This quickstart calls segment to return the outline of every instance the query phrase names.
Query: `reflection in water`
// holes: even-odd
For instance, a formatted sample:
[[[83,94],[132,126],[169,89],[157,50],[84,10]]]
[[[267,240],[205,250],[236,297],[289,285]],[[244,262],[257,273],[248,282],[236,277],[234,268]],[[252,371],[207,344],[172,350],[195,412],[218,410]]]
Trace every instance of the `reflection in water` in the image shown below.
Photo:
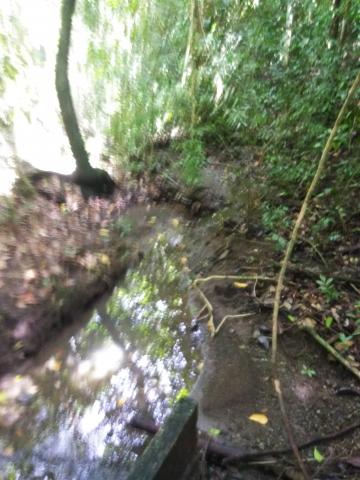
[[[195,380],[199,358],[190,329],[190,320],[185,308],[189,279],[184,267],[184,252],[179,248],[179,227],[170,227],[170,222],[165,235],[161,233],[149,249],[139,268],[130,272],[108,301],[100,304],[89,322],[67,341],[57,346],[51,357],[43,364],[32,368],[25,376],[10,376],[2,380],[0,394],[1,470],[5,478],[47,478],[66,479],[125,478],[129,467],[144,447],[145,435],[130,429],[127,424],[134,412],[145,414],[160,422],[169,412],[180,388],[190,389]]]

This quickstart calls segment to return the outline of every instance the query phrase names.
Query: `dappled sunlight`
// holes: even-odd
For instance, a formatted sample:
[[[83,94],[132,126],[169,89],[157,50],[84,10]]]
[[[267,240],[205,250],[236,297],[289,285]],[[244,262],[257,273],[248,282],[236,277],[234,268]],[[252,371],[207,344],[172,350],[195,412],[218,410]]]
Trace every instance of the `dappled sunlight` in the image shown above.
[[[30,376],[12,375],[8,375],[1,380],[0,385],[0,429],[3,427],[10,427],[15,424],[24,413],[26,406],[30,404],[38,392],[38,388]]]
[[[81,361],[74,372],[75,377],[74,380],[81,379],[86,376],[90,380],[100,380],[106,377],[120,368],[124,357],[124,354],[121,348],[111,342],[107,342],[92,353],[87,359]]]
[[[110,448],[116,461],[116,470],[126,471],[144,445],[144,436],[126,427],[134,414],[146,414],[160,424],[169,413],[176,396],[181,389],[189,391],[199,372],[200,352],[192,343],[191,320],[185,308],[188,273],[184,266],[184,249],[179,247],[183,239],[180,219],[170,219],[159,209],[159,219],[149,212],[152,225],[156,224],[154,238],[148,237],[147,253],[136,270],[130,270],[106,304],[101,303],[86,325],[54,345],[47,359],[30,369],[26,376],[15,376],[3,383],[0,392],[0,414],[9,421],[1,423],[3,446],[10,453],[16,452],[17,462],[34,467],[34,474],[41,475],[49,468],[61,480],[65,480],[82,472],[90,473],[101,467],[101,471],[109,473],[114,466],[106,453]],[[15,434],[11,427],[16,423],[17,428]]]

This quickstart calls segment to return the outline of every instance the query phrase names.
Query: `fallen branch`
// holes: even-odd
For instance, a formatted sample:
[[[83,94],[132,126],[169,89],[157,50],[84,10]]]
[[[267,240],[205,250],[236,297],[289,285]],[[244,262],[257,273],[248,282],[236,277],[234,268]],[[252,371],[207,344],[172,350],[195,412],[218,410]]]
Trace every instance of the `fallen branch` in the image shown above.
[[[220,323],[219,324],[216,328],[214,334],[215,337],[219,332],[226,320],[231,319],[238,318],[242,318],[254,315],[256,313],[252,312],[250,313],[248,313],[228,315],[224,316]]]
[[[346,368],[360,380],[360,371],[354,367],[338,352],[325,340],[319,335],[316,332],[313,328],[304,325],[301,328],[310,334],[322,347],[339,361]]]
[[[226,465],[234,463],[248,463],[254,460],[267,457],[275,457],[287,454],[292,452],[292,447],[286,447],[278,449],[257,451],[249,452],[232,446],[224,445],[212,438],[209,443],[208,437],[204,438],[199,438],[198,447],[201,448],[207,447],[206,455],[207,459]],[[347,435],[360,428],[360,421],[355,423],[338,431],[322,436],[318,436],[308,441],[298,445],[298,450],[303,450],[307,448],[334,440]],[[160,428],[156,423],[151,420],[139,418],[135,416],[129,423],[130,426],[144,431],[152,435],[156,434]]]
[[[272,277],[263,276],[255,275],[240,275],[242,276],[236,275],[213,275],[208,277],[195,279],[194,284],[203,283],[205,283],[214,280],[234,280],[239,281],[237,280],[248,281],[276,281],[276,279]]]

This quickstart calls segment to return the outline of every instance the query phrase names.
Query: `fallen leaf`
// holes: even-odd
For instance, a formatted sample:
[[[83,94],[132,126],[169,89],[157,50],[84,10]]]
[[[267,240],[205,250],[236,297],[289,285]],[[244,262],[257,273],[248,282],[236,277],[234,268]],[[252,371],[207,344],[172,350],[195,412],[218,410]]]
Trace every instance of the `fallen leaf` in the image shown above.
[[[180,222],[178,218],[174,218],[170,220],[172,221],[170,222],[172,226],[176,227],[179,226]]]
[[[154,225],[156,223],[157,219],[157,217],[156,216],[152,216],[148,221],[148,223],[147,221],[148,225]]]
[[[126,400],[122,398],[120,399],[118,399],[116,403],[117,407],[121,408],[122,407],[123,407],[126,402]]]
[[[24,343],[20,340],[16,342],[13,348],[15,352],[16,351],[20,350],[24,347]]]
[[[107,238],[109,235],[109,230],[105,228],[101,228],[99,232],[101,237]]]
[[[322,463],[324,461],[324,457],[325,458],[317,448],[318,447],[315,447],[313,453],[314,458],[318,463]]]
[[[343,340],[345,341],[336,342],[334,346],[337,351],[341,353],[344,352],[345,352],[352,346],[354,342],[350,340]]]
[[[249,420],[253,421],[260,424],[265,425],[268,423],[268,418],[265,414],[259,413],[255,413],[249,416]]]
[[[209,436],[215,438],[219,436],[221,432],[221,430],[217,428],[211,427],[208,431]]]
[[[34,305],[38,303],[38,301],[34,295],[31,291],[29,291],[19,295],[19,296],[16,304],[18,308],[25,308],[26,305]]]
[[[218,259],[221,260],[225,259],[228,255],[229,255],[230,251],[231,250],[227,249],[226,250],[225,249],[221,255],[220,255]]]
[[[235,288],[242,289],[247,287],[248,285],[247,283],[235,282],[234,281],[233,285]]]
[[[185,266],[185,264],[186,266],[188,262],[188,258],[184,256],[180,258],[180,261],[181,265]]]
[[[2,391],[0,391],[0,404],[6,403],[7,399],[7,395],[6,392]]]
[[[306,327],[313,329],[316,327],[316,321],[310,318],[311,317],[306,317],[303,322],[303,325]]]
[[[48,370],[56,372],[60,371],[62,364],[62,362],[58,360],[54,359],[56,358],[52,358],[47,362],[47,366],[46,364]]]
[[[24,273],[24,280],[29,282],[35,279],[36,277],[36,271],[33,269],[27,269]]]
[[[100,259],[100,261],[103,265],[110,266],[110,260],[109,256],[105,254],[101,254]]]

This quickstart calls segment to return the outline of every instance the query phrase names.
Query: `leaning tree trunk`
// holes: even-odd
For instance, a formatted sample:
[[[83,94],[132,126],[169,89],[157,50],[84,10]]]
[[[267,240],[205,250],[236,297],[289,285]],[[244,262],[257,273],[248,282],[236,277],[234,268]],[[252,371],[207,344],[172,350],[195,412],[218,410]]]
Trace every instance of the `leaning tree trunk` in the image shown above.
[[[68,63],[72,24],[72,19],[75,8],[76,0],[63,0],[61,14],[61,28],[56,63],[56,89],[60,107],[63,123],[76,163],[76,170],[73,175],[74,181],[80,185],[84,194],[109,194],[113,192],[115,185],[108,173],[103,170],[95,168],[91,166],[85,144],[80,131],[72,98],[68,74]]]

